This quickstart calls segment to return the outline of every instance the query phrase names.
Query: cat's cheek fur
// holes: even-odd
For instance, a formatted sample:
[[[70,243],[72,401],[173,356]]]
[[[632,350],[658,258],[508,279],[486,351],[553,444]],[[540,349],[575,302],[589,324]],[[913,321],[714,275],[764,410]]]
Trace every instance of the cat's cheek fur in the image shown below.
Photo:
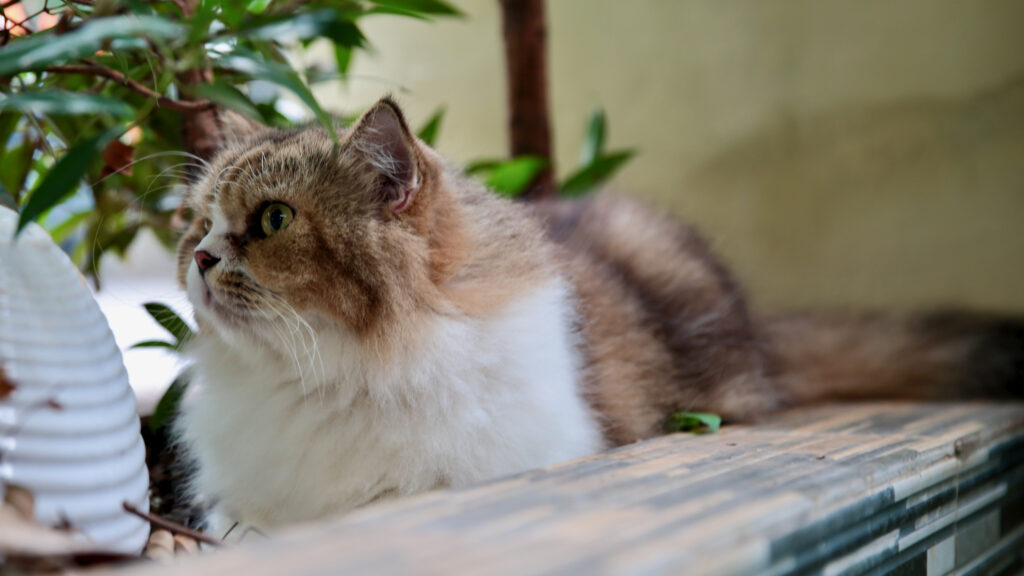
[[[320,346],[335,353],[323,359],[323,389],[300,377],[293,365],[264,354],[226,345],[215,332],[201,335],[196,345],[199,392],[185,407],[178,431],[198,461],[197,492],[217,500],[220,512],[242,523],[266,527],[343,512],[375,500],[449,486],[459,486],[587,455],[604,448],[600,425],[582,396],[573,302],[567,284],[559,278],[531,290],[488,319],[432,314],[420,323],[415,345],[385,364],[355,338],[341,331],[320,334]]]
[[[267,348],[250,327],[232,326],[222,318],[218,314],[207,302],[206,294],[207,289],[195,263],[193,263],[186,269],[186,294],[192,306],[196,321],[199,325],[201,333],[216,330],[221,338],[236,348],[260,348],[264,354]]]
[[[223,330],[225,327],[221,326],[217,318],[215,313],[211,310],[206,302],[206,294],[208,290],[201,276],[196,264],[192,263],[186,270],[185,277],[185,282],[186,294],[193,308],[194,313],[197,319],[201,318],[205,322],[218,326]]]

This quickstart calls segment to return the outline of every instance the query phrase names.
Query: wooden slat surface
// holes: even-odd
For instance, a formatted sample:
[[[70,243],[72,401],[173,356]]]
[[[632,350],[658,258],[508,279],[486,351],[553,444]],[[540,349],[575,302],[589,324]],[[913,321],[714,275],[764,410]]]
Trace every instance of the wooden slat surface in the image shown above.
[[[169,565],[136,566],[138,574],[359,574],[373,573],[458,574],[605,573],[740,574],[783,573],[807,569],[841,573],[844,568],[896,562],[894,553],[916,553],[944,538],[970,512],[979,514],[1015,495],[1024,481],[1024,404],[945,404],[876,403],[802,409],[754,426],[727,426],[714,436],[672,435],[471,488],[427,494],[369,508],[337,520],[293,529],[266,539],[252,535],[242,546]]]

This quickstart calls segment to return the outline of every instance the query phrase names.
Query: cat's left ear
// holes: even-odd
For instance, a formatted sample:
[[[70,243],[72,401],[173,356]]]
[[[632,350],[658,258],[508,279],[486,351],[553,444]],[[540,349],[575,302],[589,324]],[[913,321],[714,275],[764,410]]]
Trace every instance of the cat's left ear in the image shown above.
[[[389,96],[379,101],[359,119],[346,143],[352,153],[358,155],[363,169],[369,170],[374,191],[393,213],[398,213],[409,207],[421,184],[415,138],[409,130],[400,108]]]
[[[266,126],[244,115],[229,109],[223,108],[218,111],[217,118],[221,129],[224,142],[241,143],[254,138],[270,131]]]

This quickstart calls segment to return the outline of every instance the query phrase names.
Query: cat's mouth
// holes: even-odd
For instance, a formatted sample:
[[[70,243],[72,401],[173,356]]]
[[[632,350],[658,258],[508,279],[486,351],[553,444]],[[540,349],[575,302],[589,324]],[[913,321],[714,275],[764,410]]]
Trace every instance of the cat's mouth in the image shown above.
[[[202,283],[203,301],[204,305],[211,306],[213,299],[212,293],[204,278]]]
[[[210,287],[204,277],[201,284],[202,290],[202,299],[204,307],[209,313],[218,319],[233,325],[238,325],[243,323],[249,318],[235,307],[224,301],[223,297],[218,297],[215,290]]]

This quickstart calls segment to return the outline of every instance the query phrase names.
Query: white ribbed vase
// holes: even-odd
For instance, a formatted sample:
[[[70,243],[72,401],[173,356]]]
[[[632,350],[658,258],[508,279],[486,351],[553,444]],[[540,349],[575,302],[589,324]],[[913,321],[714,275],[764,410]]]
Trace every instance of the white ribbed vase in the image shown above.
[[[31,223],[14,242],[13,237],[18,215],[0,206],[0,366],[7,381],[15,387],[10,395],[0,400],[0,496],[8,484],[26,487],[35,497],[35,521],[54,526],[69,522],[93,548],[130,554],[140,552],[148,537],[148,523],[122,510],[124,500],[148,511],[148,473],[134,398],[120,352],[102,312],[75,266],[41,227]]]

